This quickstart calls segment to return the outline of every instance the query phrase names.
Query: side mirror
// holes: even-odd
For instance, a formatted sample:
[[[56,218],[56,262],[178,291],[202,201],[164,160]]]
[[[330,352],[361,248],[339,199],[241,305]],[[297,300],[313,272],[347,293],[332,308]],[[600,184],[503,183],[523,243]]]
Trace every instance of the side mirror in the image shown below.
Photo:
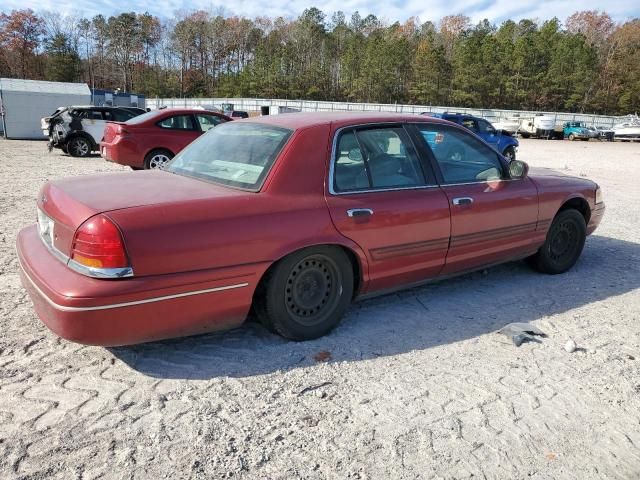
[[[527,163],[519,160],[512,160],[509,164],[509,174],[510,178],[515,179],[521,179],[526,177],[529,171],[529,167]]]

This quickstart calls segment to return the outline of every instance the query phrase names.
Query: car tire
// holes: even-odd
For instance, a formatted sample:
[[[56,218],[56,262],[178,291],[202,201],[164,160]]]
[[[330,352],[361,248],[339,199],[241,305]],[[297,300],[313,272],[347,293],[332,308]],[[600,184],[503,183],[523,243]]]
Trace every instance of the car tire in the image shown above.
[[[156,149],[148,153],[144,160],[144,169],[157,169],[164,165],[173,158],[173,154],[167,150],[163,149]]]
[[[290,255],[276,263],[262,280],[256,294],[255,311],[258,318],[268,329],[275,332],[288,339],[302,341],[318,338],[326,334],[336,327],[352,300],[354,285],[354,274],[350,260],[341,248],[333,246],[323,246],[306,248]]]
[[[573,133],[569,134],[568,139],[568,140],[573,141],[575,140],[575,136]]]
[[[549,274],[560,274],[566,272],[575,265],[583,249],[586,237],[586,224],[583,215],[575,209],[567,209],[559,212],[553,220],[544,243],[537,253],[527,259],[529,264],[537,271]]]
[[[509,146],[504,150],[503,155],[506,158],[510,161],[512,161],[516,159],[516,152],[514,147],[513,146]]]
[[[83,136],[78,135],[70,138],[66,143],[66,148],[69,154],[73,157],[83,158],[87,157],[91,154],[92,148],[91,144],[89,140]]]

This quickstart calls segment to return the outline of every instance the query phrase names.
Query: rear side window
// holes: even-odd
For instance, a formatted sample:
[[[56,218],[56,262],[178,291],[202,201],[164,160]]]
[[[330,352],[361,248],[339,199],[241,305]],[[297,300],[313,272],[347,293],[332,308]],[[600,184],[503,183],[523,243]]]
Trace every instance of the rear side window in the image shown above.
[[[409,188],[424,185],[425,181],[418,156],[414,149],[410,139],[403,127],[383,127],[369,129],[345,131],[340,136],[338,140],[334,162],[334,170],[333,187],[336,192],[360,191],[395,188]]]
[[[472,135],[464,131],[442,125],[419,125],[418,130],[434,156],[441,172],[445,184],[468,183],[496,180],[504,178],[503,167],[496,152]]]
[[[158,122],[157,125],[162,128],[176,130],[195,130],[192,117],[191,115],[175,115],[166,118]]]
[[[124,110],[114,110],[110,111],[105,111],[105,120],[111,120],[121,122],[125,122],[135,116],[134,114],[128,111]]]
[[[200,127],[203,132],[207,132],[207,131],[225,121],[225,120],[220,117],[214,115],[204,114],[196,114],[196,118]]]

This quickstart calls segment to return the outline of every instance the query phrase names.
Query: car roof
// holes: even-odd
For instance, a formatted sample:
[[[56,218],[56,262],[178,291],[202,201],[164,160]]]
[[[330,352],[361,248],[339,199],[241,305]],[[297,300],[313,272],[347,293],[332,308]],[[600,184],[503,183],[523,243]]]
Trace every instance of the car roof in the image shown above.
[[[301,112],[297,113],[286,113],[275,115],[270,115],[238,120],[235,122],[241,122],[262,123],[292,129],[301,129],[316,126],[331,124],[338,128],[347,126],[374,123],[399,122],[444,123],[448,122],[432,117],[428,117],[417,114],[410,114],[387,112],[373,112],[369,113],[361,112]]]

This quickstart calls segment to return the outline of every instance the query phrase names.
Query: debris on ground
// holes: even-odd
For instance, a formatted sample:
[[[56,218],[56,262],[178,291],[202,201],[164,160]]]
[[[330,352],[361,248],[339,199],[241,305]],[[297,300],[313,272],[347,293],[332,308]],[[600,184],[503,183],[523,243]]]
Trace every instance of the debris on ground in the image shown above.
[[[535,326],[525,322],[515,322],[507,325],[498,330],[497,333],[500,333],[508,337],[513,341],[514,345],[518,347],[526,341],[541,343],[540,340],[534,336],[546,337],[546,334]]]
[[[573,353],[577,348],[577,346],[574,340],[573,339],[569,339],[566,343],[564,347],[565,351],[566,351],[569,353]]]
[[[316,362],[326,362],[330,360],[331,358],[331,353],[323,350],[317,353],[313,357]]]

